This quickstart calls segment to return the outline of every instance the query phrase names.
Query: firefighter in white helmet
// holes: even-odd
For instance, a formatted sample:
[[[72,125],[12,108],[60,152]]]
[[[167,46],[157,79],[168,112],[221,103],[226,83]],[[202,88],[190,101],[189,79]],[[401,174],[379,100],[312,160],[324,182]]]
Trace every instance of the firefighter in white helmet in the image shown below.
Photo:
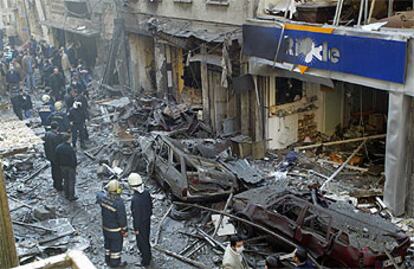
[[[55,108],[55,111],[50,115],[48,119],[48,123],[55,122],[57,122],[59,126],[58,130],[60,131],[58,132],[69,132],[70,127],[70,123],[67,115],[63,110],[63,103],[60,101],[59,101],[54,104]]]
[[[145,188],[142,179],[140,175],[136,173],[131,173],[128,178],[129,185],[133,192],[133,196],[131,202],[131,209],[133,218],[133,222],[134,232],[136,236],[137,246],[141,254],[141,266],[146,267],[150,265],[151,261],[150,231],[152,210],[153,208],[152,200],[149,192]]]
[[[45,128],[52,123],[48,121],[49,116],[53,113],[55,109],[53,104],[49,95],[43,95],[42,98],[42,105],[39,109],[39,112],[38,112],[41,119],[41,123]]]
[[[124,237],[128,237],[127,226],[127,216],[123,199],[120,196],[122,189],[119,182],[116,180],[111,180],[105,187],[107,191],[102,191],[97,194],[97,203],[101,206],[102,212],[102,220],[104,239],[105,257],[105,261],[108,266],[112,268],[117,268],[124,267],[128,264],[125,262],[121,262],[121,257]]]

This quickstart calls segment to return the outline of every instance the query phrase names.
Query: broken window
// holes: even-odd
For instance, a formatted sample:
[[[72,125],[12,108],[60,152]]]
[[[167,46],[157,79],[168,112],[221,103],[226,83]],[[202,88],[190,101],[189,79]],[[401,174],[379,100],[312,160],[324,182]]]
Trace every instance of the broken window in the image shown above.
[[[198,89],[201,89],[201,71],[200,62],[190,62],[184,69],[184,77],[183,75],[184,85],[187,87]]]
[[[174,151],[172,151],[172,162],[175,169],[181,173],[181,159],[178,153]]]
[[[281,105],[294,102],[295,101],[297,101],[301,99],[303,95],[303,82],[296,79],[276,77],[278,78],[275,78],[276,82],[275,81],[276,89],[276,105]]]
[[[65,0],[64,5],[65,3],[65,10],[68,16],[79,18],[84,18],[89,19],[91,18],[89,10],[86,1],[82,0]]]
[[[158,149],[157,150],[157,154],[158,156],[166,161],[168,160],[168,147],[165,143],[161,143]]]
[[[303,207],[299,206],[295,200],[291,198],[287,198],[285,199],[280,201],[270,209],[276,213],[277,213],[286,217],[294,222],[296,222],[302,211]]]

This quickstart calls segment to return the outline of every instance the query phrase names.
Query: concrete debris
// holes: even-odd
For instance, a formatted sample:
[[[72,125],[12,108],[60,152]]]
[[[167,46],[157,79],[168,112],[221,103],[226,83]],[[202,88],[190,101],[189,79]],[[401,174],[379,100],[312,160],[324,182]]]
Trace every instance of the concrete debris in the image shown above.
[[[383,135],[363,137],[350,133],[341,137],[312,136],[311,141],[296,144],[296,150],[264,151],[266,141],[255,142],[251,137],[228,131],[225,136],[215,136],[209,125],[201,120],[191,106],[169,99],[146,95],[128,96],[111,89],[106,91],[110,96],[96,93],[90,97],[91,120],[88,124],[89,142],[87,149],[77,151],[79,170],[77,186],[78,201],[69,203],[51,187],[49,163],[45,159],[41,145],[34,143],[22,152],[6,157],[4,169],[7,181],[7,189],[20,262],[25,263],[63,253],[71,249],[83,250],[98,268],[106,268],[102,257],[103,243],[99,209],[96,205],[95,195],[110,179],[119,179],[123,187],[122,197],[128,202],[132,194],[127,189],[127,177],[132,171],[140,173],[153,198],[154,208],[152,226],[158,228],[151,236],[155,246],[154,257],[155,268],[215,268],[220,265],[224,250],[230,235],[241,234],[246,236],[245,253],[252,268],[263,268],[263,257],[276,253],[289,254],[298,243],[308,250],[314,262],[332,268],[340,266],[360,267],[359,255],[365,255],[364,266],[373,267],[375,262],[388,263],[390,255],[396,259],[410,254],[410,237],[414,237],[414,221],[394,218],[382,201],[384,147],[381,141]],[[135,263],[137,249],[131,236],[126,242],[123,255],[125,260]],[[321,192],[320,188],[331,176],[335,175],[326,192]],[[346,246],[343,250],[337,250],[340,243]],[[286,255],[286,264],[290,264],[290,256]],[[366,142],[353,153],[360,142]]]

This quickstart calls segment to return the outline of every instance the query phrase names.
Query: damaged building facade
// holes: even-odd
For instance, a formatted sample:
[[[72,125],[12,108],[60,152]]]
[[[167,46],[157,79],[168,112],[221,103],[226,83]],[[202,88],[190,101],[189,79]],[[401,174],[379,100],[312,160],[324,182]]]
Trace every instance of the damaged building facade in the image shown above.
[[[249,58],[249,74],[264,76],[267,82],[263,85],[257,84],[258,92],[270,92],[264,106],[265,139],[270,140],[268,144],[270,148],[284,147],[299,141],[307,140],[312,141],[315,133],[333,134],[349,128],[353,125],[362,128],[357,136],[362,136],[386,132],[385,177],[384,200],[397,216],[406,212],[412,215],[412,198],[409,189],[411,185],[411,164],[404,161],[409,160],[411,140],[409,130],[411,98],[410,94],[412,73],[410,51],[413,33],[399,29],[387,28],[387,21],[374,24],[368,24],[369,19],[364,19],[366,26],[361,23],[363,11],[356,17],[357,25],[350,27],[341,26],[339,22],[345,15],[341,17],[340,4],[331,14],[332,24],[313,24],[321,22],[318,13],[309,16],[314,8],[305,6],[296,6],[296,21],[290,20],[282,23],[271,21],[275,17],[267,12],[251,20],[243,26],[244,52]]]
[[[56,47],[66,46],[74,48],[79,58],[83,60],[86,65],[91,68],[103,63],[106,59],[107,55],[106,51],[108,50],[112,37],[115,14],[114,1],[81,1],[59,0],[50,0],[45,6],[47,10],[47,16],[41,24],[47,27],[50,41]]]
[[[198,110],[203,119],[210,124],[216,133],[225,134],[234,134],[243,129],[248,133],[251,128],[251,121],[247,120],[250,113],[242,115],[241,100],[246,107],[250,99],[247,93],[236,93],[231,77],[240,77],[246,67],[241,55],[242,31],[242,26],[253,7],[251,1],[142,1],[136,2],[130,1],[129,7],[126,11],[125,29],[128,33],[128,43],[130,51],[130,74],[132,87],[138,91],[156,92],[161,97],[168,96],[182,102],[191,103],[194,110]]]
[[[411,117],[412,76],[411,52],[412,32],[401,28],[392,16],[396,11],[403,11],[405,7],[397,1],[389,10],[384,4],[356,5],[312,2],[307,4],[291,6],[289,1],[130,1],[128,8],[124,9],[129,52],[129,75],[132,89],[156,93],[160,96],[169,96],[181,102],[191,103],[194,109],[198,109],[206,122],[210,123],[215,133],[224,136],[240,134],[237,138],[240,143],[247,142],[253,146],[248,151],[259,158],[265,149],[284,149],[295,143],[317,141],[319,135],[338,135],[344,138],[344,130],[353,129],[353,136],[367,136],[375,134],[386,134],[385,174],[386,178],[384,199],[396,215],[413,212],[412,181],[412,166],[409,162],[412,150]],[[384,20],[387,15],[392,19]]]

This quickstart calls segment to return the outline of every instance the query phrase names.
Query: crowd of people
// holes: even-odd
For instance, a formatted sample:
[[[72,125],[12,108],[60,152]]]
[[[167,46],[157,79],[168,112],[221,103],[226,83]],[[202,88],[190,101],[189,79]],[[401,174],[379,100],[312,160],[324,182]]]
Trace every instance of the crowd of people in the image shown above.
[[[85,66],[82,60],[76,56],[76,51],[71,44],[66,47],[56,48],[43,41],[38,41],[32,38],[22,46],[17,47],[13,44],[5,47],[0,52],[0,95],[9,97],[15,113],[20,119],[26,119],[32,116],[31,112],[33,108],[32,101],[33,94],[38,94],[42,92],[50,97],[49,101],[53,104],[58,101],[62,101],[68,113],[70,108],[75,101],[74,95],[88,97],[88,86],[91,81],[91,73]],[[87,112],[87,103],[83,104],[82,111]],[[46,124],[44,118],[42,118],[42,123]],[[86,98],[82,98],[84,102]],[[87,117],[87,113],[83,116]]]

